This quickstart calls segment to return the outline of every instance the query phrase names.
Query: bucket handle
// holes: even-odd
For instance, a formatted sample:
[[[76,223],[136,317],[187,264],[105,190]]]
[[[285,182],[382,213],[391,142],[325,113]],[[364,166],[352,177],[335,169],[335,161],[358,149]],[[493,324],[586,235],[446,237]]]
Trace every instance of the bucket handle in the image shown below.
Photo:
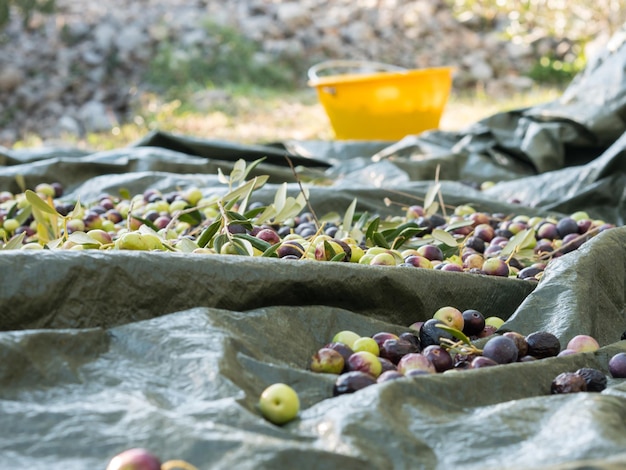
[[[329,60],[315,65],[309,68],[308,73],[309,81],[313,83],[318,81],[319,77],[317,73],[325,69],[334,68],[359,68],[363,71],[371,72],[376,71],[403,72],[408,70],[405,68],[380,62],[353,60]]]

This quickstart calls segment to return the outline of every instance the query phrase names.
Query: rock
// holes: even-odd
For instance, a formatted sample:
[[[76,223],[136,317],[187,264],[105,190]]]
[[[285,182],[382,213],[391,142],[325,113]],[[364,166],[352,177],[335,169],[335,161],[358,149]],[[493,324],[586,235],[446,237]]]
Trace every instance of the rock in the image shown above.
[[[0,69],[0,92],[8,92],[12,91],[18,87],[22,82],[24,78],[24,75],[20,69],[16,67],[9,64],[5,66]]]
[[[80,125],[76,119],[68,115],[63,115],[59,120],[56,127],[57,133],[60,135],[64,135],[68,134],[73,136],[78,137],[82,135],[82,130]]]
[[[308,8],[303,3],[305,2],[288,2],[286,3],[280,3],[277,5],[276,18],[280,23],[284,25],[285,29],[292,31],[310,25],[312,19]]]
[[[486,82],[494,77],[494,72],[491,66],[483,59],[480,58],[470,63],[470,72],[473,77],[477,80],[481,82]]]
[[[354,59],[384,62],[407,68],[449,65],[456,67],[454,87],[472,89],[479,82],[499,91],[528,89],[533,83],[524,75],[542,54],[560,51],[571,54],[571,40],[549,38],[538,29],[524,42],[506,42],[501,34],[509,24],[505,16],[493,20],[493,27],[485,28],[487,19],[475,14],[456,17],[447,0],[370,1],[338,0],[323,2],[312,0],[241,0],[237,1],[209,0],[190,2],[183,0],[147,0],[140,2],[109,0],[103,3],[86,0],[57,0],[55,15],[37,15],[26,26],[19,15],[12,15],[4,29],[0,55],[0,99],[2,111],[11,110],[12,119],[3,132],[3,138],[24,136],[27,132],[44,134],[107,131],[120,120],[131,120],[129,112],[149,86],[142,80],[160,52],[169,51],[171,58],[194,57],[198,60],[227,56],[234,45],[226,39],[225,28],[232,28],[259,48],[251,57],[259,63],[280,60],[293,66],[283,75],[298,78],[302,87],[306,87],[306,71],[311,65],[330,59]],[[211,99],[201,98],[198,102],[207,107]]]
[[[78,110],[78,116],[84,128],[87,132],[96,132],[107,131],[116,125],[115,119],[111,115],[111,114],[103,103],[95,101],[88,101]]]

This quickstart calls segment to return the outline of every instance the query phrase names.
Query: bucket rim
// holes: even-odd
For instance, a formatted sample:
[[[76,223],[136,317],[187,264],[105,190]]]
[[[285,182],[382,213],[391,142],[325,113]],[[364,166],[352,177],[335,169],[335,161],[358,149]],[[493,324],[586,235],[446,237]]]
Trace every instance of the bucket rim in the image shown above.
[[[440,74],[446,71],[450,76],[456,69],[456,67],[450,66],[433,67],[410,69],[399,70],[379,72],[363,74],[354,73],[330,75],[321,77],[317,76],[313,77],[309,76],[309,79],[306,84],[311,87],[328,86],[360,82],[374,81],[398,77],[410,77],[418,75],[426,75],[434,73]]]

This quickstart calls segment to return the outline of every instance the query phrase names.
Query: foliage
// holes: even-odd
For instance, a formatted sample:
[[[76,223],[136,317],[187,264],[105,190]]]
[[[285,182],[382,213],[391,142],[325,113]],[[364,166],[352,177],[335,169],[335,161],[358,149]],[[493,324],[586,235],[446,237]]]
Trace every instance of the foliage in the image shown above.
[[[175,93],[192,92],[206,87],[239,84],[254,84],[261,87],[293,88],[296,82],[294,68],[284,63],[285,59],[279,59],[271,63],[266,63],[258,59],[259,46],[234,29],[207,21],[206,26],[208,40],[185,46],[169,41],[164,41],[160,44],[150,65],[147,77],[148,82],[161,88],[170,90]]]
[[[508,1],[496,0],[447,0],[457,18],[469,27],[483,31],[494,31],[510,41],[519,44],[526,44],[534,48],[537,61],[528,72],[528,76],[540,83],[561,85],[569,82],[585,65],[585,46],[600,34],[611,35],[626,22],[626,12],[620,6],[622,2],[618,0],[513,0]]]
[[[52,13],[55,8],[55,0],[0,0],[0,29],[7,25],[10,19],[12,6],[13,7],[18,10],[22,17],[24,24],[27,24],[33,12]]]
[[[554,57],[553,55],[547,55],[542,57],[536,62],[528,73],[528,76],[537,82],[547,84],[563,85],[568,83],[584,68],[585,62],[584,56],[581,55],[571,61],[564,61]]]

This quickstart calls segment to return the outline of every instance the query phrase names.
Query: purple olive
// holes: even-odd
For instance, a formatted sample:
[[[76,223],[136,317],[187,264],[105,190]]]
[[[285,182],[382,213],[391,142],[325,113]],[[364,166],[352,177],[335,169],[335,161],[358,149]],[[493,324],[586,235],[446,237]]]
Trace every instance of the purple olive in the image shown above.
[[[109,463],[105,470],[161,470],[161,462],[156,456],[147,450],[142,448],[132,448],[122,452],[114,457]]]

